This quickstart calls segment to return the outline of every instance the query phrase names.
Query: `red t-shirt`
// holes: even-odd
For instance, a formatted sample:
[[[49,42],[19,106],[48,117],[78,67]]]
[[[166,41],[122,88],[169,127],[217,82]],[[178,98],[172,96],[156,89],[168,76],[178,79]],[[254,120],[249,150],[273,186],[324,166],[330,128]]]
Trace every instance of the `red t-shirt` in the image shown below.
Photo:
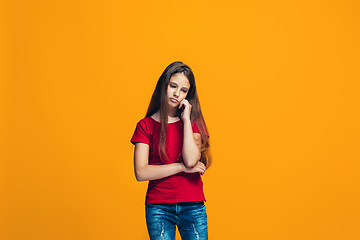
[[[190,173],[180,172],[180,173],[160,179],[149,181],[146,197],[146,203],[172,203],[198,201],[206,201],[203,191],[203,185],[200,173]],[[149,164],[152,165],[168,164],[182,161],[181,152],[182,154],[183,136],[183,125],[182,121],[168,123],[166,143],[166,151],[168,158],[168,162],[162,163],[158,153],[158,147],[160,135],[160,130],[161,124],[150,116],[140,120],[137,125],[131,140],[131,143],[141,142],[149,145]],[[197,125],[194,121],[192,128],[194,133],[200,133]]]

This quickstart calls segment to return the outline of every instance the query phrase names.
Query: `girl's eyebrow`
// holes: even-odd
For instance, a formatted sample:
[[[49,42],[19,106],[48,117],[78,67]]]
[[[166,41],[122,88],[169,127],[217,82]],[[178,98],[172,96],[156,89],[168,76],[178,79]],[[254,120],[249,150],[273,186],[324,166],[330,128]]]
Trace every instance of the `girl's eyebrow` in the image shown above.
[[[171,84],[175,84],[177,86],[179,85],[174,82],[170,81]],[[189,89],[187,87],[182,87],[187,90]]]

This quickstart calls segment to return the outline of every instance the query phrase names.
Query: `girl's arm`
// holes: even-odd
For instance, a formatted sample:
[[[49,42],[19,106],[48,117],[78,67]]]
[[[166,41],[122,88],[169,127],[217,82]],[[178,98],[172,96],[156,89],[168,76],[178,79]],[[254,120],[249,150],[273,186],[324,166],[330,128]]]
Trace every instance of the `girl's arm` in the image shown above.
[[[201,145],[201,135],[197,133],[193,133],[192,126],[190,119],[184,119],[183,123],[184,125],[184,134],[183,145],[182,154],[184,165],[189,168],[196,166],[201,157],[200,147],[199,144]]]
[[[180,172],[192,173],[197,172],[204,174],[205,166],[200,162],[195,166],[191,168],[187,168],[183,163],[174,163],[162,165],[149,165],[148,163],[149,149],[149,145],[142,143],[135,143],[134,162],[134,166],[135,174],[137,181],[144,181],[160,179],[166,177],[176,174]]]

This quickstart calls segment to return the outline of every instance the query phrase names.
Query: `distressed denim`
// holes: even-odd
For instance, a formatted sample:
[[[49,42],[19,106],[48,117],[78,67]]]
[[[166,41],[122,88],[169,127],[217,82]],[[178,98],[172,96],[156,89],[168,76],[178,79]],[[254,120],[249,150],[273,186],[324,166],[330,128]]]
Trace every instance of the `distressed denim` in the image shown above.
[[[150,240],[175,240],[176,226],[178,227],[182,240],[207,240],[208,238],[207,216],[204,202],[187,202],[185,203],[169,203],[153,204],[147,203],[145,204],[146,220]]]

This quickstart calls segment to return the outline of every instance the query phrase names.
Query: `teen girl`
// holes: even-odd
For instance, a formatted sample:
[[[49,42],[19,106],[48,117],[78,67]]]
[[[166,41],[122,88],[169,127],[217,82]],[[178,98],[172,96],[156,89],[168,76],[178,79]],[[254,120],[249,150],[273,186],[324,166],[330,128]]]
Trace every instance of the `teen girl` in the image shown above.
[[[173,62],[165,69],[158,81],[145,117],[137,123],[131,142],[135,145],[134,160],[135,177],[139,181],[149,181],[145,203],[146,221],[149,235],[151,240],[166,239],[175,239],[175,232],[177,227],[183,240],[208,239],[207,215],[204,203],[205,199],[203,191],[203,185],[201,177],[210,164],[208,132],[201,110],[193,73],[189,66],[181,62]]]

